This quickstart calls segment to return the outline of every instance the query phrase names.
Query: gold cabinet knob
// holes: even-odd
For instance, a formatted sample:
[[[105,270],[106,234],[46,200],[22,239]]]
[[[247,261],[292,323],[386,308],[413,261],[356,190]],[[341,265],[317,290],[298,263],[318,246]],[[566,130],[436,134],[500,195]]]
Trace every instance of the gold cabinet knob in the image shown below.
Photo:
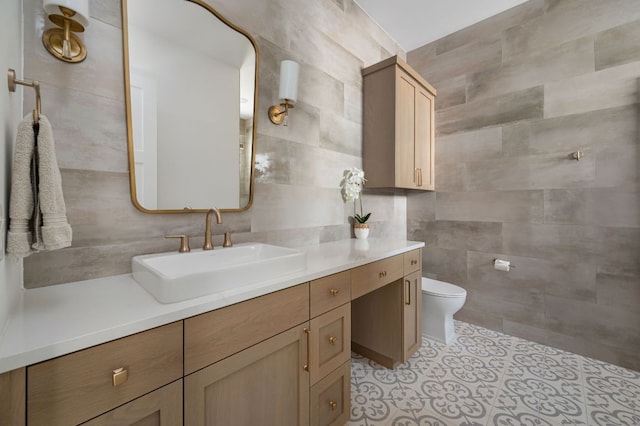
[[[335,345],[337,341],[337,338],[336,338],[332,336],[330,337],[329,338],[329,342],[331,345]]]
[[[415,265],[417,264],[417,260],[416,259],[412,259],[410,263],[412,264],[410,265]]]
[[[124,383],[128,380],[128,371],[126,368],[122,367],[112,371],[113,375],[112,376],[112,385],[115,387],[120,385]]]
[[[329,404],[331,411],[335,411],[336,410],[338,405],[337,402],[333,401],[330,401]]]
[[[334,288],[330,289],[330,294],[333,296],[337,296],[338,293],[339,295],[339,290],[337,289],[332,289]]]
[[[379,278],[382,278],[387,276],[387,272],[386,271],[382,271],[380,272],[379,273]]]

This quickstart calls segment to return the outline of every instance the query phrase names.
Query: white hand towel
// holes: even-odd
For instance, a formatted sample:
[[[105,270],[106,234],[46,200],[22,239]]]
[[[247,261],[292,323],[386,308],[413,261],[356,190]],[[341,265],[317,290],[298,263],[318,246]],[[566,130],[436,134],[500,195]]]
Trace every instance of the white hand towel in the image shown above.
[[[33,251],[31,247],[32,237],[30,222],[34,212],[34,199],[31,178],[31,164],[35,142],[33,127],[33,114],[28,114],[18,126],[12,173],[11,192],[9,209],[10,225],[7,238],[7,251],[14,256],[20,258],[30,255]]]
[[[40,114],[39,129],[37,140],[38,158],[38,174],[39,178],[38,199],[40,210],[42,214],[42,226],[37,222],[35,228],[37,238],[33,245],[33,249],[48,251],[71,246],[72,238],[72,231],[70,226],[67,222],[65,201],[63,195],[61,177],[56,158],[54,140],[51,126],[46,116]]]
[[[24,257],[41,250],[51,250],[71,246],[72,232],[66,218],[66,209],[62,191],[61,178],[55,154],[55,147],[50,123],[44,115],[40,115],[37,143],[38,156],[37,169],[39,184],[35,192],[32,186],[31,165],[35,142],[31,113],[24,118],[18,128],[14,161],[10,201],[10,226],[7,242],[7,251],[16,257]],[[34,203],[40,209],[35,212]]]

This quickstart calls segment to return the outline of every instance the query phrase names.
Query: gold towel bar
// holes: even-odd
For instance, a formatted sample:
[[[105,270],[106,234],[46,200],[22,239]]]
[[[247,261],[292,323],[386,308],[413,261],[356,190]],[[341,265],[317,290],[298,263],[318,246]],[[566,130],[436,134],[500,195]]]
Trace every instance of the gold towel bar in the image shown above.
[[[8,87],[10,92],[16,92],[16,85],[21,85],[35,88],[34,89],[36,94],[36,109],[33,110],[33,119],[34,123],[38,123],[41,111],[41,106],[40,85],[39,81],[28,81],[20,80],[16,79],[15,70],[9,68],[8,73]]]

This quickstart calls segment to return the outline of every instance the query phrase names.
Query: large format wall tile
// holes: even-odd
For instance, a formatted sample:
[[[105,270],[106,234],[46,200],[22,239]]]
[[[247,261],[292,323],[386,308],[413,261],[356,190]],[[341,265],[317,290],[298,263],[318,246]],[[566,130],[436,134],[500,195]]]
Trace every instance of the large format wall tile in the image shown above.
[[[507,30],[504,34],[504,58],[521,55],[527,55],[539,50],[547,49],[569,41],[585,37],[640,18],[640,11],[635,0],[563,0],[547,10],[544,15]]]
[[[599,267],[596,278],[597,288],[597,303],[603,305],[624,306],[630,309],[640,309],[640,267],[636,265],[635,270],[622,268],[608,267]]]
[[[432,43],[436,48],[436,53],[439,55],[470,43],[482,38],[488,38],[511,27],[527,22],[543,13],[544,0],[532,0],[521,4],[503,12],[490,18],[446,36]]]
[[[467,162],[486,159],[499,158],[502,156],[502,127],[493,127],[490,128],[444,136],[438,136],[436,144],[436,154],[438,161],[438,165],[453,163]]]
[[[640,20],[637,20],[603,32],[597,35],[595,41],[595,48],[596,70],[598,70],[618,65],[640,60]]]
[[[436,135],[445,135],[453,133],[480,129],[486,127],[500,125],[527,119],[533,119],[542,117],[544,91],[542,86],[532,88],[464,104],[436,112]]]
[[[544,203],[543,191],[535,190],[531,191],[500,191],[484,192],[480,191],[466,192],[437,192],[436,215],[438,220],[473,221],[471,220],[501,222],[524,223],[542,223]]]
[[[435,187],[436,191],[465,191],[468,189],[467,168],[467,163],[452,163],[441,165],[438,162],[435,166]]]
[[[498,294],[504,291],[506,297],[517,297],[521,304],[531,292],[535,298],[541,295],[550,295],[592,302],[596,302],[596,267],[586,262],[568,262],[558,259],[542,259],[509,255],[497,252],[493,253],[471,251],[468,255],[468,286],[480,290]],[[509,260],[514,267],[509,272],[496,270],[493,264],[494,259]]]
[[[622,347],[632,351],[640,351],[640,330],[637,326],[640,321],[640,312],[635,309],[622,309],[618,306],[602,305],[562,298],[548,296],[546,302],[546,309],[547,325],[550,330],[587,339],[616,347]]]
[[[597,263],[599,251],[599,239],[602,235],[599,229],[595,227],[572,225],[519,224],[515,223],[504,223],[503,228],[503,247],[504,253],[519,256],[551,260],[558,260],[564,262],[578,262]]]
[[[468,170],[469,190],[484,191],[499,190],[528,190],[552,188],[567,188],[580,187],[584,185],[594,186],[596,175],[596,158],[588,152],[580,162],[570,159],[568,153],[563,153],[529,156],[525,156],[473,162],[468,163]]]
[[[261,232],[284,229],[337,225],[346,222],[345,209],[338,189],[328,189],[316,188],[309,186],[265,184],[257,183],[256,187],[254,204],[252,208],[251,226],[252,232]]]
[[[613,227],[627,227],[640,228],[640,188],[637,184],[632,186],[615,188],[576,189],[564,190],[545,190],[545,223],[593,225]]]
[[[41,90],[43,100],[43,114],[47,116],[51,124],[55,141],[58,165],[62,168],[94,170],[118,172],[128,172],[127,133],[124,105],[123,101],[92,95],[87,92],[70,89],[63,89],[46,85]],[[33,99],[25,99],[24,107],[28,112],[34,107]],[[56,103],[56,108],[47,108],[47,102]]]
[[[437,92],[437,96],[435,100],[435,109],[438,110],[445,109],[456,105],[460,105],[466,103],[466,76],[462,75],[451,79],[441,81],[438,83],[436,88]]]
[[[458,221],[437,220],[426,223],[426,232],[430,235],[436,237],[436,243],[439,247],[447,249],[458,249],[478,251],[499,251],[501,248],[501,242],[502,224],[497,222],[462,221]]]
[[[468,75],[467,99],[471,101],[508,93],[528,88],[578,75],[582,75],[593,71],[594,65],[593,39],[589,38],[583,38],[520,58],[520,57],[503,62],[499,67],[492,68]]]
[[[612,145],[622,145],[631,152],[635,149],[637,133],[637,109],[635,105],[601,110],[549,119],[527,121],[503,127],[503,152],[505,156],[516,156],[532,154],[564,153],[568,156],[574,151],[588,149],[595,153],[603,150]]]
[[[485,291],[477,291],[472,289],[468,289],[467,299],[466,303],[470,309],[480,310],[483,309],[504,319],[540,327],[545,325],[545,319],[542,299],[528,298],[522,303],[507,300],[496,297],[496,294],[489,294]]]
[[[590,73],[559,81],[545,83],[545,93],[544,114],[545,118],[556,117],[636,104],[639,102],[638,83],[638,77],[640,73],[640,60],[628,64],[613,67],[594,73]]]
[[[467,279],[466,264],[467,266],[467,251],[458,249],[445,249],[432,245],[427,245],[423,250],[423,275],[432,278],[460,285],[464,287]]]
[[[501,41],[499,35],[486,39],[476,40],[472,43],[460,47],[432,58],[428,57],[424,58],[419,57],[420,50],[415,51],[411,58],[411,65],[429,82],[436,85],[439,81],[466,74],[473,71],[478,71],[494,64],[499,63],[502,55],[501,48]]]

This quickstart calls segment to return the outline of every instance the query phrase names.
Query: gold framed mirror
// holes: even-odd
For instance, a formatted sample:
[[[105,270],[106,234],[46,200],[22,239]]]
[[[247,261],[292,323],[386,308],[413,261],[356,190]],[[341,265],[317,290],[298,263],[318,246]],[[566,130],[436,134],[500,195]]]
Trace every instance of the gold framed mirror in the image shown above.
[[[122,0],[122,15],[125,92],[131,199],[135,207],[146,213],[168,213],[203,212],[214,206],[224,212],[246,210],[252,205],[255,163],[255,144],[259,54],[256,42],[247,32],[231,23],[203,0]]]

